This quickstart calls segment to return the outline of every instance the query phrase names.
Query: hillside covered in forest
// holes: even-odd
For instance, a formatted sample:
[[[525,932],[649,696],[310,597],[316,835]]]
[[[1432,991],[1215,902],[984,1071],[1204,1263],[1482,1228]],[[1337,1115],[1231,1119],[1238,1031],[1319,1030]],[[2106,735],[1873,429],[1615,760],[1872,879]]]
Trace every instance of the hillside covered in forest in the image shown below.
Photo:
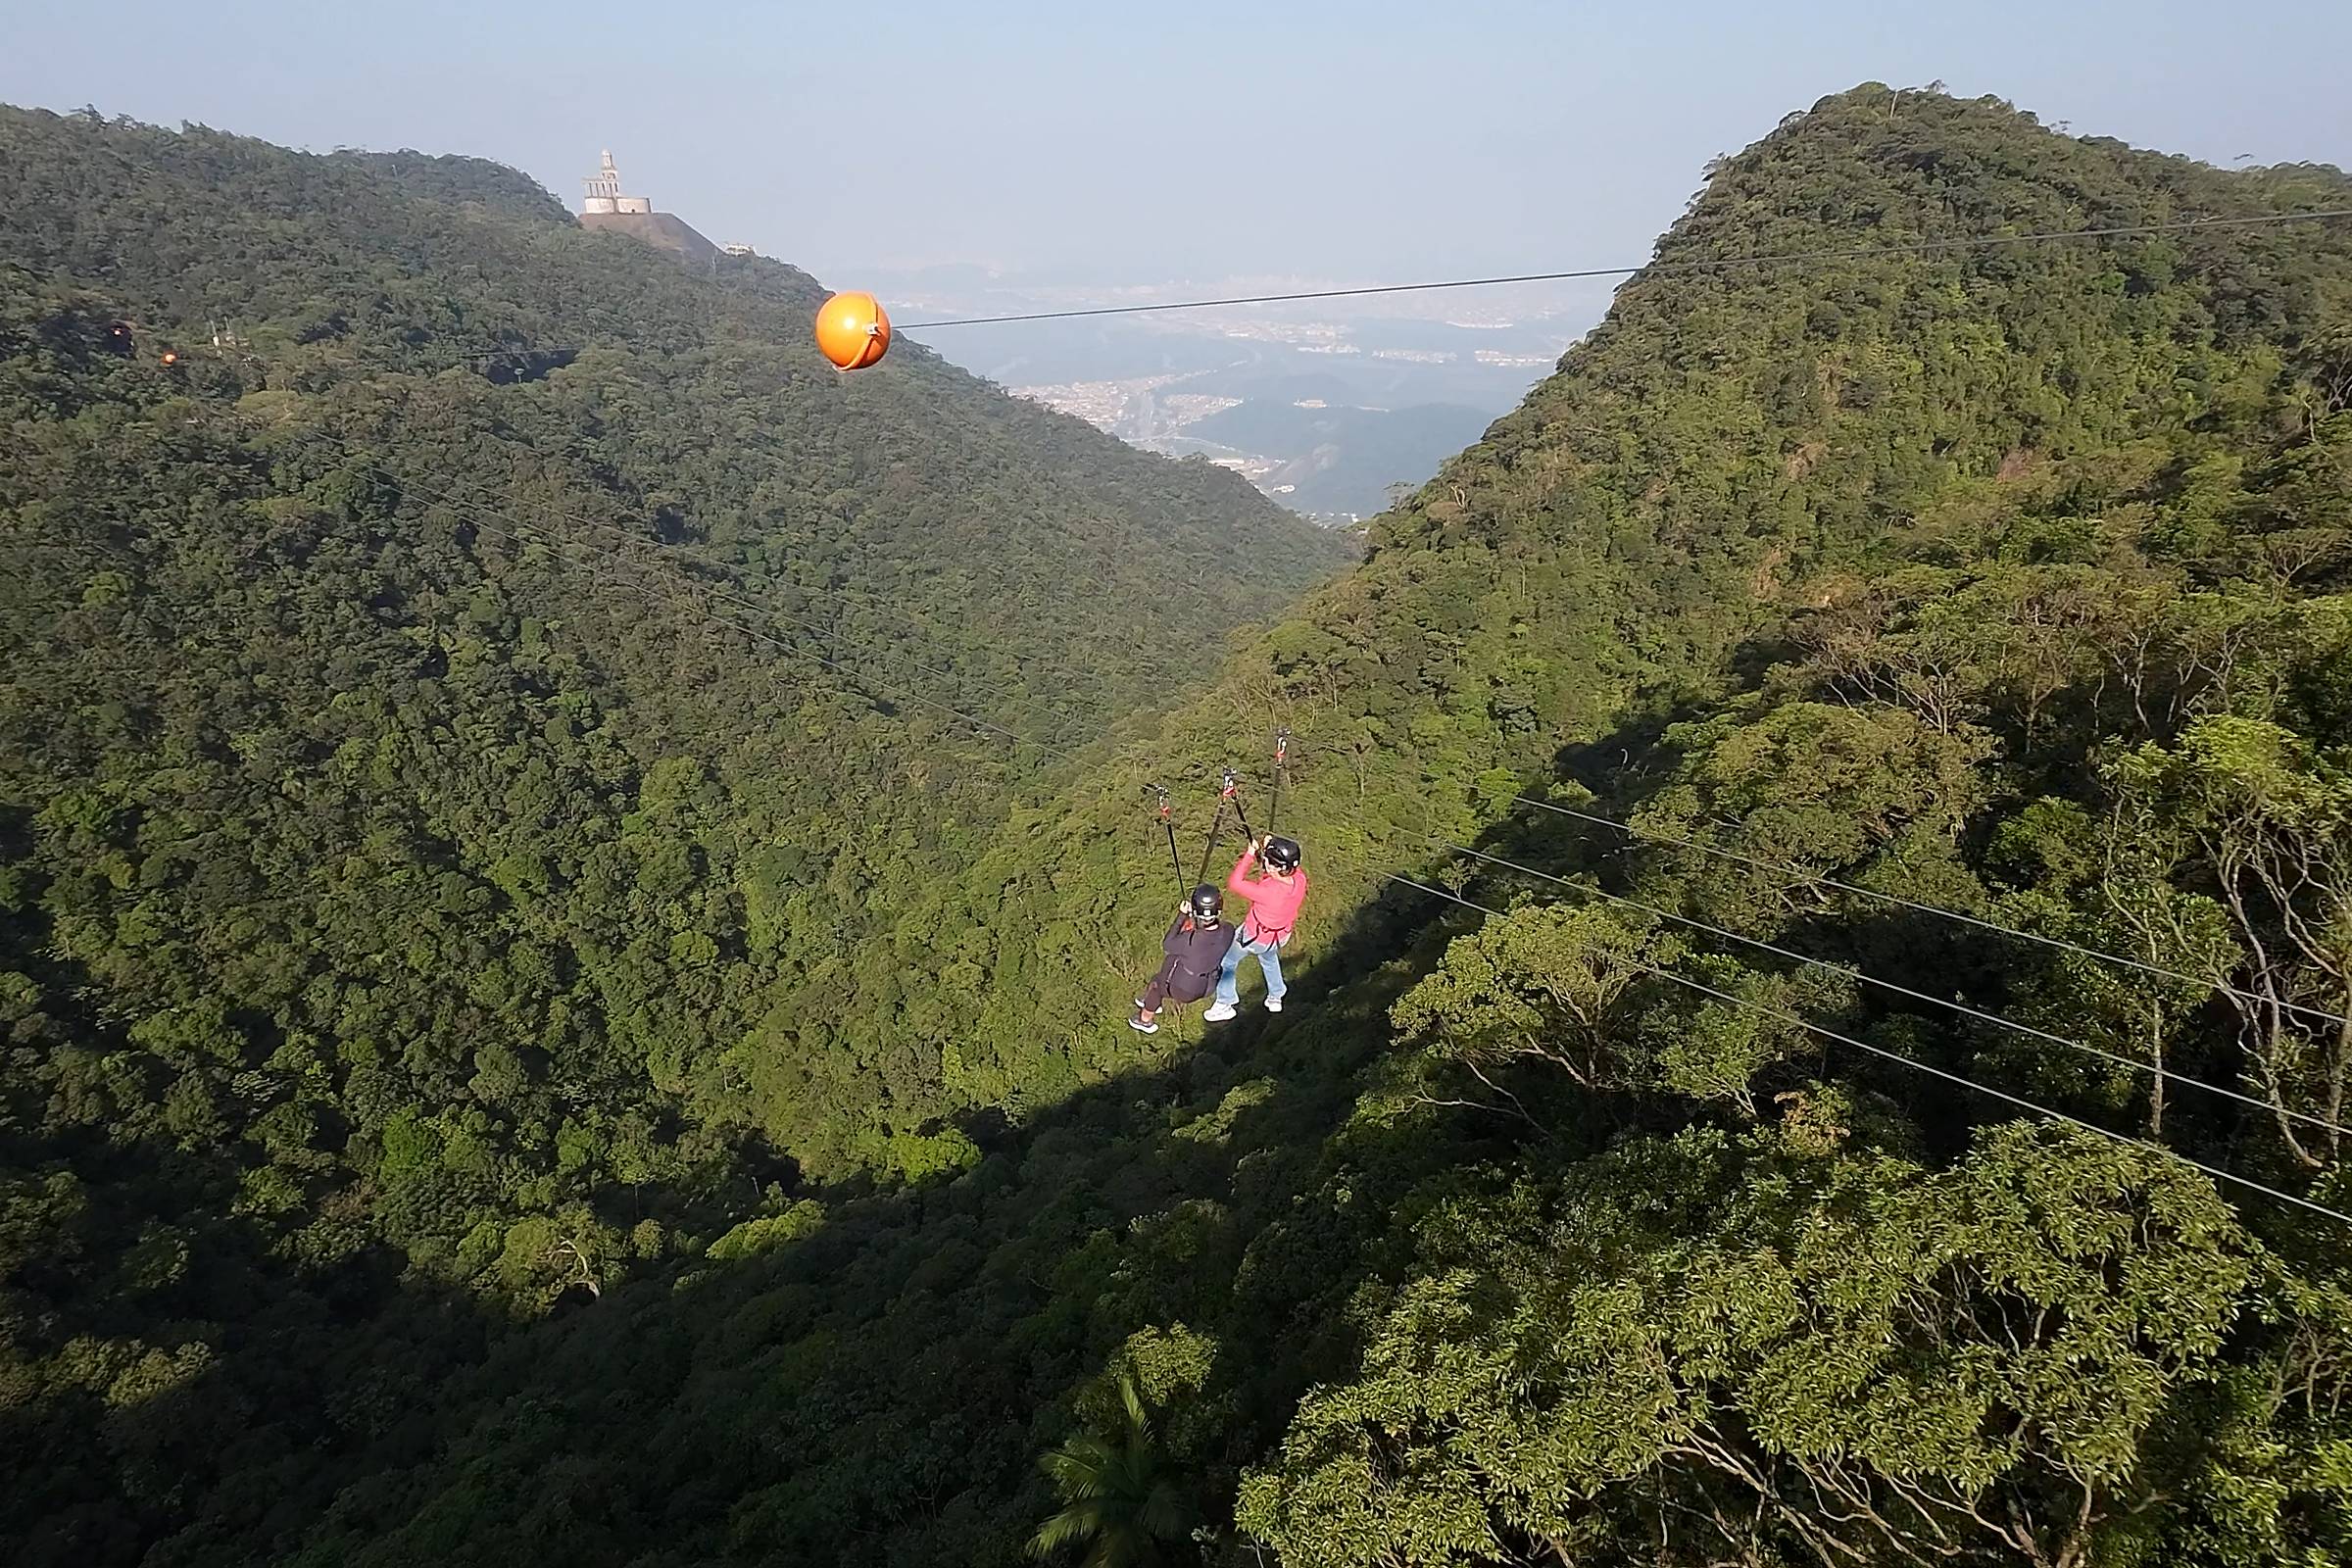
[[[296,177],[413,190],[416,222],[517,247],[509,322],[455,318],[384,260],[379,298],[316,337],[307,288],[275,250],[190,284],[254,240],[55,219],[0,330],[0,406],[9,417],[8,1074],[0,1106],[0,1469],[14,1556],[44,1563],[978,1563],[1075,1559],[1384,1568],[1498,1564],[2332,1563],[2352,1558],[2352,1305],[2342,1156],[2352,1033],[2352,223],[2275,218],[2352,209],[2352,179],[2317,165],[2230,172],[2049,129],[2006,105],[1867,85],[1813,106],[1728,160],[1555,376],[1373,529],[1371,558],[1236,650],[1212,685],[1126,729],[1083,706],[1167,688],[1168,648],[1002,646],[938,578],[991,563],[894,556],[891,518],[955,512],[980,480],[934,492],[981,393],[918,356],[898,380],[827,382],[799,351],[744,356],[696,311],[764,312],[774,345],[812,291],[781,269],[695,281],[578,236],[485,169],[285,158],[245,144],[44,121],[10,129],[60,165],[102,145],[134,195],[209,145]],[[1286,1011],[1137,1042],[1119,1025],[1173,892],[1148,787],[1171,785],[1193,845],[1228,760],[1262,822],[1272,730],[1296,732],[1280,811],[1315,877]],[[787,598],[803,561],[931,623],[827,680],[751,657]],[[696,420],[758,436],[766,397],[840,400],[906,445],[781,497]],[[1012,688],[957,707],[1024,727],[1078,710],[1106,739],[1076,767],[1025,772],[912,701],[952,679]],[[1070,484],[1230,488],[1193,469],[1108,456],[1066,420],[990,414],[1002,484],[1060,441]],[[578,547],[611,521],[696,587],[629,601]],[[151,320],[251,316],[251,356],[156,368]],[[601,280],[576,321],[523,292],[564,264]],[[498,498],[492,515],[417,496],[455,458]],[[1026,524],[1101,543],[1041,482]],[[1304,590],[1318,559],[1301,545],[1251,594]],[[105,323],[128,315],[143,352],[111,358]]]
[[[0,1326],[12,1467],[56,1442],[58,1471],[100,1485],[93,1411],[162,1365],[308,1363],[280,1340],[367,1318],[409,1283],[487,1296],[526,1313],[760,1216],[807,1160],[912,1176],[969,1163],[971,1141],[908,1106],[938,1071],[838,1028],[747,1063],[742,1045],[788,999],[846,987],[867,938],[1114,726],[1148,722],[1200,656],[1341,564],[1347,552],[1212,466],[1157,460],[977,382],[908,342],[873,374],[842,378],[808,341],[819,285],[785,266],[745,258],[702,277],[642,245],[585,233],[528,180],[472,160],[299,155],[233,136],[0,110],[0,991],[10,1045],[0,1062]],[[78,1505],[12,1471],[9,1529]],[[770,1122],[749,1108],[754,1075],[793,1072],[808,1086]]]

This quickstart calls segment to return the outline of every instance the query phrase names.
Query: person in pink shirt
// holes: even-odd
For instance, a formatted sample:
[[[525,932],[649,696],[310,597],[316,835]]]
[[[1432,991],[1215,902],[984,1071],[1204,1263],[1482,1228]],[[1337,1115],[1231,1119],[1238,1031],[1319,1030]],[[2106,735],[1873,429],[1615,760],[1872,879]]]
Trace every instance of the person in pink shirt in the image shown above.
[[[1239,996],[1239,966],[1245,954],[1255,957],[1266,981],[1266,1010],[1280,1013],[1286,988],[1278,954],[1291,937],[1310,881],[1300,865],[1301,850],[1296,841],[1278,836],[1255,839],[1239,858],[1227,880],[1227,890],[1250,903],[1250,912],[1238,927],[1220,968],[1213,1005],[1202,1015],[1205,1022],[1225,1021],[1237,1015]],[[1252,877],[1252,868],[1262,862],[1263,870]]]

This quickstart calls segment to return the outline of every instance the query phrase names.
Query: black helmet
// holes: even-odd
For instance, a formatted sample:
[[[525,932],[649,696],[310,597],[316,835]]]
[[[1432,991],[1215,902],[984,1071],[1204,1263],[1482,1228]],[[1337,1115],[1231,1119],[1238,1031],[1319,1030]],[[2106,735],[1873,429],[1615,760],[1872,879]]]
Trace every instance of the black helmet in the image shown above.
[[[1194,889],[1188,899],[1188,908],[1193,918],[1201,925],[1216,924],[1222,912],[1222,895],[1218,889],[1208,884],[1200,884]]]
[[[1299,865],[1301,855],[1300,846],[1294,840],[1283,837],[1269,837],[1265,844],[1262,857],[1266,864],[1279,871],[1294,871]]]

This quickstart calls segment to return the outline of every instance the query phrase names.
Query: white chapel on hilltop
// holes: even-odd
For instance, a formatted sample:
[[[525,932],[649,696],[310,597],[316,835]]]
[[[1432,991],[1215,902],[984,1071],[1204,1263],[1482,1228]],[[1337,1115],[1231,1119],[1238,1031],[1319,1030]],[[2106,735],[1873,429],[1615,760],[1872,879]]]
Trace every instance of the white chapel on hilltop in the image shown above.
[[[650,198],[621,194],[621,182],[611,151],[603,152],[600,172],[584,179],[584,201],[577,221],[585,229],[622,233],[673,253],[699,270],[708,270],[715,267],[721,254],[718,248],[673,213],[656,213]]]
[[[653,209],[649,198],[622,195],[620,181],[611,151],[605,150],[602,155],[600,172],[584,179],[585,197],[582,210],[583,215],[651,214]]]

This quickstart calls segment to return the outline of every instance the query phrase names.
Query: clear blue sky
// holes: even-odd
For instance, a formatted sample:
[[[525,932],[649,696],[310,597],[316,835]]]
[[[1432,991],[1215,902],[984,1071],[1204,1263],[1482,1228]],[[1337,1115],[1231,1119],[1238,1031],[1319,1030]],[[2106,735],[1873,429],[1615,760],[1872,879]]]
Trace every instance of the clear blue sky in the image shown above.
[[[1785,113],[1866,79],[1999,94],[2051,121],[2226,164],[2236,157],[2352,163],[2352,3],[2213,5],[2210,0],[1827,0],[1816,4],[1342,3],[935,3],[554,5],[518,0],[190,5],[89,0],[16,10],[0,59],[0,100],[65,109],[85,105],[172,125],[186,119],[321,151],[340,145],[469,152],[519,166],[571,203],[600,147],[613,148],[629,186],[722,241],[746,241],[846,287],[861,266],[963,261],[1107,280],[1275,274],[1382,279],[1637,261],[1700,181],[1703,163],[1762,135]]]

